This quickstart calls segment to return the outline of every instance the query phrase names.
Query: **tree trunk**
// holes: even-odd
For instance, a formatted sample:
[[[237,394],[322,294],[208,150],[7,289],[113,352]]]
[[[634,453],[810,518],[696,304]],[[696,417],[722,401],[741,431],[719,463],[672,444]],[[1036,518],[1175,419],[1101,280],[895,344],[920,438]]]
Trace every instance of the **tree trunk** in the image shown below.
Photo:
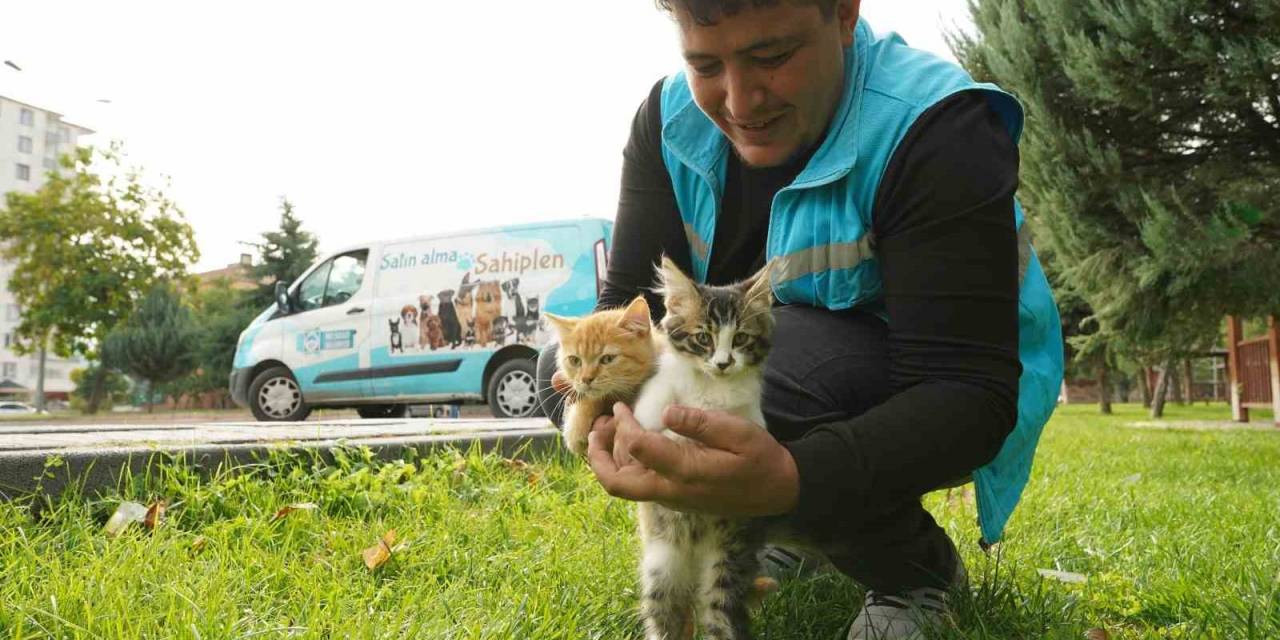
[[[144,382],[146,393],[144,397],[146,413],[151,414],[153,413],[153,391],[154,385],[149,381]]]
[[[1150,414],[1152,418],[1157,419],[1162,418],[1167,394],[1171,382],[1170,378],[1172,374],[1174,366],[1174,360],[1171,358],[1167,358],[1159,375],[1153,395],[1151,410]]]
[[[1179,405],[1184,405],[1185,403],[1182,393],[1184,386],[1180,383],[1181,375],[1180,367],[1173,366],[1175,363],[1171,360],[1167,373],[1169,377],[1167,384],[1166,395]]]
[[[1099,403],[1100,412],[1105,415],[1112,415],[1112,399],[1110,385],[1109,366],[1105,354],[1100,360],[1098,379]]]
[[[97,413],[100,407],[107,377],[107,372],[105,366],[99,363],[95,370],[95,374],[91,386],[90,395],[85,407],[84,412],[91,415]]]
[[[1138,373],[1139,383],[1139,387],[1142,406],[1149,409],[1152,403],[1150,381],[1149,383],[1150,368],[1146,366],[1141,366]]]
[[[38,368],[38,373],[34,398],[36,409],[41,412],[44,412],[46,408],[45,388],[45,378],[47,355],[47,339],[42,341],[39,349]]]
[[[1184,395],[1188,404],[1194,404],[1195,399],[1194,392],[1194,380],[1192,364],[1190,358],[1183,360],[1182,365],[1184,389]]]
[[[1171,386],[1170,390],[1177,404],[1185,406],[1189,400],[1185,392],[1188,387],[1184,375],[1185,372],[1182,367],[1180,362],[1174,362],[1174,368],[1169,383]]]

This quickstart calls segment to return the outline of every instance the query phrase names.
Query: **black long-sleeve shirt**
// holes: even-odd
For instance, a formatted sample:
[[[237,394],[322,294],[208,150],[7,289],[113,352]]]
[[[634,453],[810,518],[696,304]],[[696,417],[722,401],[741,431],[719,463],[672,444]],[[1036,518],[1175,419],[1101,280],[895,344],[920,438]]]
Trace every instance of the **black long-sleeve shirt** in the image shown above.
[[[1017,251],[1012,198],[1017,187],[1018,153],[1006,131],[980,92],[961,92],[933,106],[916,121],[894,153],[878,188],[872,218],[888,320],[890,399],[857,417],[817,427],[787,445],[796,461],[802,485],[797,516],[818,521],[835,512],[848,512],[850,495],[868,509],[922,493],[967,474],[993,457],[1016,422],[1017,379],[1021,371],[1017,354]],[[688,272],[691,262],[673,187],[661,156],[660,81],[638,110],[624,154],[622,184],[607,277],[598,308],[616,307],[645,292],[656,319],[664,314],[661,299],[648,290],[654,285],[654,264],[664,252]],[[707,277],[709,284],[723,284],[744,278],[762,267],[772,196],[803,170],[808,154],[777,168],[749,168],[731,154]]]

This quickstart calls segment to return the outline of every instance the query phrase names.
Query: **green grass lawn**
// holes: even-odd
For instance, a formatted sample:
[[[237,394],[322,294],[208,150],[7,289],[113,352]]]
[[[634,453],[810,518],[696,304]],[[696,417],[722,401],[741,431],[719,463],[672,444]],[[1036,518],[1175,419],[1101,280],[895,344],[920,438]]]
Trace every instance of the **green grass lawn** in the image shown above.
[[[138,478],[104,501],[69,495],[34,521],[23,503],[0,503],[0,638],[250,638],[639,638],[633,570],[636,547],[631,506],[605,496],[578,461],[546,456],[525,467],[494,456],[449,453],[378,466],[354,452],[329,467],[301,459],[272,461],[203,480],[177,466],[149,478]],[[958,627],[938,635],[947,638],[1081,638],[1089,628],[1106,628],[1112,638],[1280,638],[1280,430],[1188,430],[1129,429],[1125,423],[1146,419],[1140,407],[1121,405],[1113,417],[1100,417],[1091,405],[1062,408],[1048,428],[1024,502],[1011,523],[1005,541],[988,555],[977,549],[974,505],[958,493],[930,495],[925,501],[960,545],[973,577],[974,593],[958,605]],[[860,602],[859,586],[835,574],[786,583],[756,618],[758,637],[839,639]],[[146,503],[155,497],[169,500],[168,520],[151,534],[136,526],[117,539],[106,538],[102,526],[122,498]],[[407,544],[376,572],[365,568],[360,554],[390,528]],[[1169,420],[1225,420],[1226,407],[1169,407]],[[320,508],[272,521],[277,508],[295,502],[315,502]],[[1037,568],[1084,574],[1080,585],[1040,577]]]

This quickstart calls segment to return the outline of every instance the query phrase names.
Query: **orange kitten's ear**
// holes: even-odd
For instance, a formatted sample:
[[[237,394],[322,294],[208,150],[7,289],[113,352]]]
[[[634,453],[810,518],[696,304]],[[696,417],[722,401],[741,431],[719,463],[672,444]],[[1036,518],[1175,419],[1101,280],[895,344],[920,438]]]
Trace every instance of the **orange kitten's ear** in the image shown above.
[[[642,294],[636,297],[628,306],[619,322],[618,326],[642,336],[648,335],[651,328],[650,311],[646,300]]]
[[[678,266],[668,257],[664,255],[661,259],[661,263],[658,270],[659,276],[662,283],[662,293],[669,307],[679,307],[681,302],[697,299],[698,295],[694,281],[684,274]]]
[[[568,318],[555,315],[548,313],[541,314],[550,321],[555,328],[562,339],[571,334],[577,325],[580,319],[574,318]]]

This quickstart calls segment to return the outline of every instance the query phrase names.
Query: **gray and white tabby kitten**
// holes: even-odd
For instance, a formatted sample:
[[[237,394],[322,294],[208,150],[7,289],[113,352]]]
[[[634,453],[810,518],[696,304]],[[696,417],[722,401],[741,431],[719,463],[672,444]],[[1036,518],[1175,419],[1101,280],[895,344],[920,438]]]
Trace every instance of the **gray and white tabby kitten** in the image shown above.
[[[701,285],[689,279],[670,259],[663,257],[660,271],[667,314],[660,325],[667,340],[655,374],[644,386],[635,404],[635,418],[649,431],[663,431],[662,412],[670,404],[729,412],[764,427],[761,398],[764,359],[769,351],[773,322],[770,310],[772,299],[767,267],[744,282],[721,287]],[[758,570],[757,553],[767,535],[761,523],[748,519],[673,511],[655,503],[640,503],[638,513],[642,553],[640,566],[641,614],[647,640],[691,639],[695,618],[707,638],[739,640],[750,637],[748,611]],[[676,440],[684,437],[667,430],[664,434]]]

